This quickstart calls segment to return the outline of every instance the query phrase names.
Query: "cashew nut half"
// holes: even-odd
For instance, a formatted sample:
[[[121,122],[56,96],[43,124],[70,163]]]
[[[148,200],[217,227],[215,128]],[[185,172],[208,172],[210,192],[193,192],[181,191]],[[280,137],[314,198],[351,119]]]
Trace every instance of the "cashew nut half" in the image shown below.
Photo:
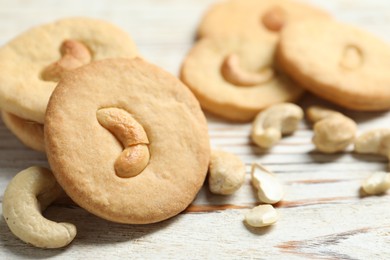
[[[209,188],[212,193],[224,195],[228,195],[232,194],[238,190],[243,184],[245,180],[245,166],[243,162],[236,155],[229,153],[221,151],[212,151],[210,160],[208,180],[209,184]]]
[[[350,144],[354,141],[357,127],[356,123],[351,119],[336,111],[325,108],[318,106],[313,106],[307,109],[307,114],[309,121],[314,122],[314,135],[312,141],[318,150],[325,153],[333,153],[345,150]]]
[[[48,206],[58,197],[63,193],[62,189],[58,184],[50,171],[44,168],[38,167],[31,167],[22,171],[15,176],[8,185],[4,194],[3,205],[3,216],[12,233],[25,242],[41,248],[57,248],[66,246],[73,240],[76,235],[76,228],[73,224],[67,223],[57,223],[49,220],[43,217],[41,212]]]
[[[390,189],[390,173],[384,172],[375,172],[362,183],[362,188],[364,192],[370,195],[378,195],[383,193]]]
[[[260,201],[266,203],[270,204],[274,204],[282,200],[284,196],[284,190],[282,185],[273,173],[269,171],[261,165],[256,163],[252,164],[251,175],[251,180],[253,185],[258,191],[258,197]]]
[[[245,220],[248,225],[255,227],[263,227],[271,225],[275,223],[279,218],[279,216],[275,208],[271,205],[260,205],[248,211],[245,215]]]
[[[88,48],[82,43],[78,41],[74,40],[65,40],[62,44],[60,50],[62,57],[56,62],[48,66],[42,73],[42,78],[47,81],[52,81],[57,82],[61,79],[62,75],[66,72],[77,68],[87,64],[91,62],[91,54]]]
[[[303,118],[303,113],[302,109],[298,106],[294,104],[290,103],[283,103],[281,104],[274,105],[264,110],[257,115],[253,123],[252,128],[252,132],[251,136],[254,143],[263,148],[269,148],[276,144],[280,140],[282,135],[291,134],[297,129],[299,121]]]

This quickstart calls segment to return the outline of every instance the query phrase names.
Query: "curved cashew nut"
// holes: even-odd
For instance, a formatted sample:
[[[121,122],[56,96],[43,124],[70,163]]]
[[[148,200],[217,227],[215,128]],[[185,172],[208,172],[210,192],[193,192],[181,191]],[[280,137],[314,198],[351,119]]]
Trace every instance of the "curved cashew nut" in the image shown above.
[[[298,106],[294,104],[290,103],[283,103],[272,106],[261,112],[257,116],[252,126],[252,140],[259,146],[265,148],[270,148],[275,144],[281,139],[282,135],[294,133],[293,132],[297,129],[299,121],[303,118],[303,113],[302,109]]]
[[[276,32],[281,30],[285,23],[286,19],[286,12],[280,7],[275,6],[263,15],[262,20],[263,23],[265,27],[271,31],[275,31]]]
[[[333,153],[337,152],[342,151],[350,145],[353,141],[355,137],[357,126],[355,122],[351,119],[336,111],[317,106],[314,106],[307,109],[308,120],[314,123],[314,135],[312,141],[318,150],[325,153]]]
[[[141,173],[148,164],[150,156],[148,147],[149,141],[145,131],[141,125],[125,110],[117,108],[105,108],[97,110],[97,118],[99,123],[113,134],[122,144],[125,149],[117,159],[114,165],[116,173],[119,177],[133,177]]]
[[[229,82],[235,85],[240,86],[252,86],[262,84],[267,82],[271,80],[274,76],[274,71],[270,68],[266,68],[259,72],[250,72],[243,69],[240,65],[239,56],[235,54],[229,54],[225,59],[223,63],[221,68],[221,72],[225,79]]]
[[[229,153],[221,151],[212,151],[210,160],[208,180],[209,184],[209,188],[212,193],[217,194],[227,195],[232,194],[240,188],[243,184],[245,180],[245,166],[243,162],[236,155]]]
[[[362,50],[358,47],[354,45],[347,45],[344,50],[344,52],[342,58],[340,62],[340,66],[346,69],[351,70],[356,69],[362,65],[363,63],[363,54]]]
[[[48,248],[57,248],[66,246],[73,240],[76,235],[76,228],[73,224],[67,223],[57,223],[49,220],[43,217],[41,212],[57,198],[63,192],[50,171],[44,168],[38,167],[31,167],[22,171],[15,176],[8,185],[4,194],[3,205],[3,215],[12,233],[25,242],[33,245],[37,247]]]
[[[60,52],[62,56],[60,60],[48,66],[42,73],[42,78],[47,81],[52,81],[57,82],[61,79],[62,75],[66,72],[77,68],[87,64],[91,62],[91,54],[87,47],[82,43],[78,41],[72,40],[66,40],[61,44]]]

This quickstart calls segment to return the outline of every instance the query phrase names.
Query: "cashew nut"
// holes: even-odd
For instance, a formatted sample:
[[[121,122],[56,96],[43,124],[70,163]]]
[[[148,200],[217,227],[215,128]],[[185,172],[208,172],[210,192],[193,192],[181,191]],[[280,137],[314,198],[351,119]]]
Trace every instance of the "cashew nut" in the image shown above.
[[[261,147],[265,148],[269,148],[274,145],[281,139],[282,135],[291,134],[297,129],[299,121],[303,118],[303,113],[302,109],[298,106],[294,104],[290,103],[284,103],[280,104],[274,105],[266,109],[258,114],[255,119],[252,126],[252,132],[251,136],[254,143]]]
[[[390,173],[382,172],[377,172],[373,174],[362,183],[362,188],[364,192],[370,195],[378,195],[383,193],[390,189]]]
[[[308,120],[314,123],[314,135],[312,141],[318,150],[325,153],[333,153],[341,151],[345,149],[354,141],[357,127],[356,123],[351,119],[336,111],[321,107],[317,106],[313,106],[307,109]]]
[[[56,62],[48,66],[42,73],[42,79],[48,81],[52,81],[57,82],[61,79],[62,75],[66,72],[77,68],[87,64],[91,62],[91,54],[87,47],[82,43],[78,41],[74,40],[65,40],[62,44],[60,50],[62,57]]]
[[[148,138],[144,129],[129,113],[122,109],[116,108],[102,108],[97,111],[97,118],[99,123],[108,130],[120,141],[124,148],[123,151],[116,161],[114,165],[116,173],[119,177],[127,178],[128,177],[133,177],[141,173],[147,165],[149,161],[150,155],[148,146],[149,142]]]
[[[240,86],[251,86],[263,84],[271,80],[274,76],[274,71],[270,68],[266,68],[258,72],[250,72],[243,69],[240,63],[239,56],[235,54],[229,54],[225,59],[223,63],[221,68],[221,72],[225,79],[229,82],[235,85]]]
[[[344,51],[340,64],[340,66],[346,69],[351,70],[356,69],[362,65],[363,63],[363,56],[362,51],[359,47],[352,45],[347,45],[344,50]]]
[[[260,205],[248,211],[245,215],[245,220],[250,226],[257,227],[263,227],[271,225],[275,223],[279,218],[278,214],[274,207],[271,205]]]
[[[229,153],[221,151],[212,151],[210,160],[208,181],[209,183],[209,188],[212,193],[226,195],[232,194],[240,188],[243,184],[245,180],[245,165],[236,155]]]
[[[262,20],[263,23],[266,28],[271,31],[275,31],[276,32],[281,30],[285,23],[287,13],[281,8],[276,6],[271,9],[263,15]]]
[[[8,185],[4,194],[3,203],[3,216],[12,233],[25,242],[33,245],[37,247],[48,248],[57,248],[66,246],[73,240],[76,235],[76,228],[73,224],[67,223],[57,223],[49,220],[43,217],[41,212],[55,200],[63,192],[50,171],[44,168],[38,167],[31,167],[22,171],[15,176]]]
[[[266,203],[270,204],[274,204],[282,200],[284,194],[284,190],[282,184],[278,180],[275,175],[266,169],[266,168],[259,164],[252,164],[251,175],[251,180],[253,185],[258,191],[258,197],[260,201]]]
[[[364,133],[358,137],[356,139],[354,143],[355,148],[355,152],[365,154],[375,154],[382,155],[388,157],[390,156],[390,129],[374,129],[376,130],[371,130]]]

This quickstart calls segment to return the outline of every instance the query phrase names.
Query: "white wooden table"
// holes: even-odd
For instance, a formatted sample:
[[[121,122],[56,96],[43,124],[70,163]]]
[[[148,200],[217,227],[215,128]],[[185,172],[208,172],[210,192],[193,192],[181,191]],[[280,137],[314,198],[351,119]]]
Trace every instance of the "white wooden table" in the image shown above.
[[[268,153],[259,149],[248,140],[250,124],[230,124],[208,115],[209,129],[212,146],[238,154],[247,165],[248,178],[244,186],[235,195],[227,197],[216,196],[203,189],[187,211],[165,222],[149,225],[121,225],[102,220],[75,206],[59,204],[53,206],[46,211],[45,215],[53,220],[73,222],[77,225],[78,235],[71,245],[64,249],[52,250],[37,249],[22,242],[13,236],[2,218],[0,222],[0,259],[29,258],[61,258],[91,259],[136,258],[140,259],[157,258],[179,258],[218,259],[222,258],[287,259],[313,258],[330,259],[390,259],[390,196],[360,197],[359,190],[361,181],[373,171],[386,170],[387,160],[381,157],[357,155],[350,152],[334,155],[324,155],[315,151],[311,141],[312,133],[307,123],[302,123],[298,132],[282,141]],[[145,1],[113,0],[96,1],[0,0],[0,43],[2,44],[31,26],[68,16],[86,16],[99,17],[117,24],[132,35],[144,57],[176,75],[183,58],[193,43],[194,32],[203,12],[214,1],[208,0],[149,0]],[[287,193],[284,201],[277,206],[282,219],[275,225],[264,229],[250,228],[243,223],[243,215],[248,208],[258,204],[254,191],[249,182],[249,165],[254,162],[260,162],[276,173],[286,186]],[[328,10],[341,20],[356,24],[371,31],[390,43],[390,0],[312,0],[311,2]],[[7,184],[18,171],[33,165],[48,165],[44,155],[27,149],[0,123],[0,203]],[[360,132],[369,129],[389,126],[390,113],[362,113],[343,111],[358,122]],[[325,102],[308,95],[300,102],[304,106]]]

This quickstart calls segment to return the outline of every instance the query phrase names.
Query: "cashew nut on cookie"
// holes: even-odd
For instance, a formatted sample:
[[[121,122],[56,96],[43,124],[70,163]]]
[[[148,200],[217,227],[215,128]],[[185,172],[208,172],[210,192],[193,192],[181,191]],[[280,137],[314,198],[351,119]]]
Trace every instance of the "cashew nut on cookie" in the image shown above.
[[[105,108],[97,111],[97,118],[100,124],[115,135],[125,148],[116,161],[114,166],[118,176],[123,177],[133,177],[139,174],[148,164],[150,155],[147,145],[149,141],[143,128],[132,116],[122,109],[114,108]]]
[[[351,119],[336,111],[328,109],[323,107],[317,106],[313,106],[307,109],[308,120],[315,124],[313,128],[314,134],[312,141],[318,150],[325,153],[333,153],[342,151],[346,149],[354,140],[357,129],[356,123]]]
[[[269,148],[276,144],[282,137],[282,135],[290,134],[294,132],[297,128],[300,121],[303,117],[303,113],[302,109],[298,106],[294,104],[290,103],[282,103],[270,107],[259,113],[253,123],[252,128],[252,132],[251,136],[254,143],[263,148]]]
[[[90,63],[91,59],[91,55],[88,49],[85,45],[78,41],[72,40],[65,40],[62,44],[60,50],[62,56],[60,60],[52,64],[43,70],[42,74],[42,78],[47,81],[51,81],[58,82],[61,78],[64,73]]]
[[[76,235],[76,228],[73,224],[67,223],[57,223],[49,220],[42,216],[42,211],[64,192],[58,184],[50,171],[44,168],[38,167],[31,167],[22,171],[15,176],[8,185],[4,194],[3,203],[3,215],[6,222],[12,233],[25,242],[41,248],[57,248],[66,246],[73,240]]]

